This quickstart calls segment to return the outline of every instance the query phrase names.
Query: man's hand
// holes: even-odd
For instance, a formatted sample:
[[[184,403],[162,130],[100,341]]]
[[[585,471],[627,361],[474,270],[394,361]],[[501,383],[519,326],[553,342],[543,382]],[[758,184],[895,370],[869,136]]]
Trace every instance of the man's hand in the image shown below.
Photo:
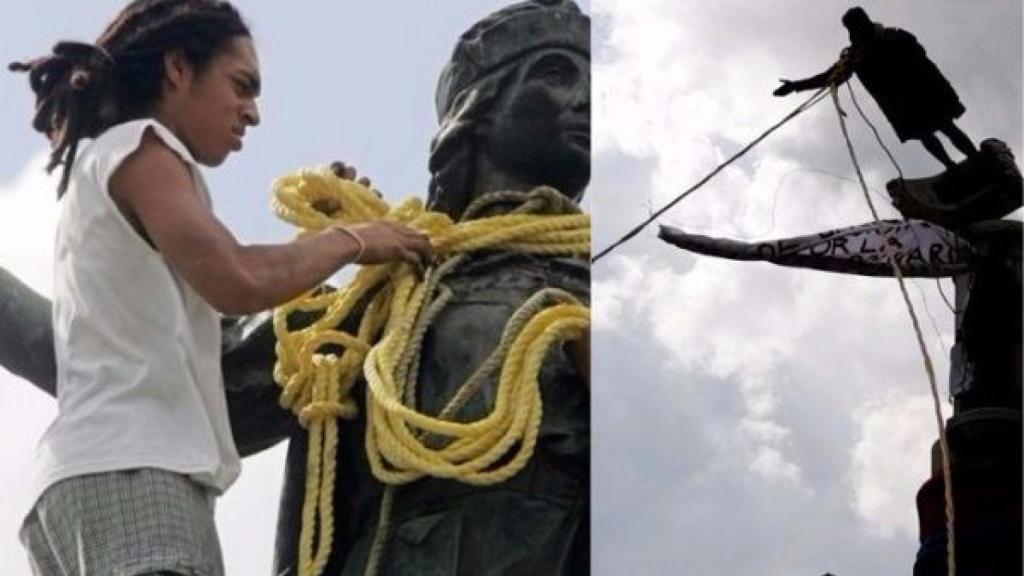
[[[784,79],[780,79],[781,85],[777,89],[773,91],[773,95],[779,97],[785,96],[795,91],[794,83],[788,80]]]
[[[385,222],[370,222],[343,227],[348,233],[358,239],[362,251],[355,263],[370,265],[380,264],[399,260],[403,260],[421,268],[426,266],[432,259],[432,249],[429,239],[425,234],[401,224]],[[373,189],[371,180],[367,176],[358,177],[356,169],[340,161],[331,163],[331,170],[337,177],[348,180],[352,180],[370,189],[380,197],[380,192]],[[338,208],[333,201],[323,200],[315,209],[329,215]]]
[[[389,222],[372,222],[345,226],[343,232],[357,238],[360,244],[361,252],[355,262],[368,265],[381,264],[401,260],[421,268],[430,263],[432,256],[432,247],[426,234],[401,224]]]

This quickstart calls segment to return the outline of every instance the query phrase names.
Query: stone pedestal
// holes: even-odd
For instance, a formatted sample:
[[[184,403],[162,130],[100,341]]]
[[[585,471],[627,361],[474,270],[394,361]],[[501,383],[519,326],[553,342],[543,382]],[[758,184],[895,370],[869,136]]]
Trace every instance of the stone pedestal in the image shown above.
[[[1020,575],[1022,571],[1021,553],[1022,531],[1021,463],[1021,411],[1007,408],[977,408],[958,415],[947,421],[947,437],[950,445],[953,483],[957,575]],[[923,484],[917,495],[920,546],[914,566],[914,576],[946,576],[946,522],[943,479],[939,447],[936,441],[932,451],[932,477]]]

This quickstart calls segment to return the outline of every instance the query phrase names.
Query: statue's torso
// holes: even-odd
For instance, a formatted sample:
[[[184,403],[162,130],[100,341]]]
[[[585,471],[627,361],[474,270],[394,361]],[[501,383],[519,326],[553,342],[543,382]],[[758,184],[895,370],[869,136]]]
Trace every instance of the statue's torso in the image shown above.
[[[548,353],[540,377],[543,415],[537,448],[527,467],[507,482],[495,486],[476,487],[449,480],[426,478],[397,489],[391,520],[391,530],[380,574],[564,574],[585,570],[588,563],[589,391],[564,350],[557,346]],[[435,415],[498,344],[507,320],[524,301],[541,288],[557,286],[589,302],[589,266],[574,259],[502,254],[475,257],[455,270],[444,282],[454,295],[428,331],[424,340],[418,383],[418,410]],[[334,554],[324,574],[362,574],[376,526],[382,485],[372,478],[365,454],[365,420],[342,422],[336,479]],[[279,535],[279,555],[293,556],[298,535],[306,445],[304,436],[292,440]],[[494,374],[458,414],[458,420],[477,420],[491,410],[498,383]],[[360,405],[365,390],[359,386]]]

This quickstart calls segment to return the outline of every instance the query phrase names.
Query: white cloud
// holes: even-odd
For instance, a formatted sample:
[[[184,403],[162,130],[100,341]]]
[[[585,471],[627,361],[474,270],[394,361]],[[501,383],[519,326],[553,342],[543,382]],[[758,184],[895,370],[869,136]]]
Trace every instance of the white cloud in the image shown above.
[[[616,258],[609,263],[614,269],[613,279],[605,281],[593,281],[592,286],[591,314],[595,331],[609,331],[618,329],[622,326],[627,316],[638,312],[638,307],[645,303],[637,296],[643,293],[642,286],[645,276],[643,271],[649,261],[643,258],[635,260],[628,260]]]
[[[786,305],[775,308],[764,305],[765,292],[758,297],[746,298],[741,273],[734,264],[704,258],[685,274],[667,268],[657,269],[658,263],[650,258],[632,262],[616,256],[609,265],[618,273],[595,283],[595,293],[616,303],[598,309],[597,316],[610,313],[611,320],[602,329],[632,330],[641,338],[647,337],[643,332],[652,332],[655,343],[665,351],[662,360],[669,371],[707,372],[721,378],[735,378],[739,384],[745,415],[736,426],[739,444],[751,454],[750,469],[768,479],[800,482],[799,466],[786,458],[789,430],[775,420],[776,402],[774,388],[780,381],[779,360],[789,354],[789,346],[796,334],[787,334],[785,328],[799,329],[798,323],[785,323],[778,311],[792,311]],[[770,292],[784,300],[787,291]],[[752,328],[750,322],[757,319],[763,324]]]
[[[748,451],[749,469],[770,481],[787,483],[809,492],[808,487],[802,482],[801,468],[783,453],[791,446],[792,430],[772,419],[776,402],[770,391],[747,395],[748,414],[739,422],[738,431]]]
[[[938,434],[931,397],[927,394],[911,394],[894,389],[880,399],[868,402],[853,413],[859,427],[858,440],[852,451],[851,481],[853,488],[852,507],[870,532],[886,537],[899,533],[909,537],[916,537],[918,528],[915,508],[908,504],[914,501],[917,489],[930,475],[930,449]]]
[[[226,574],[269,574],[272,563],[277,522],[277,515],[287,451],[287,442],[257,455],[246,458],[243,463],[243,472],[234,486],[218,501],[216,519],[224,556]]]
[[[48,154],[41,152],[34,155],[13,180],[0,184],[0,233],[5,239],[0,245],[0,265],[17,276],[35,290],[45,294],[52,294],[52,258],[57,206],[56,191],[59,169],[49,176],[43,170]]]
[[[800,481],[800,468],[791,462],[787,461],[780,451],[767,443],[757,446],[753,457],[750,462],[750,468],[768,480],[777,481],[783,481],[799,485]]]

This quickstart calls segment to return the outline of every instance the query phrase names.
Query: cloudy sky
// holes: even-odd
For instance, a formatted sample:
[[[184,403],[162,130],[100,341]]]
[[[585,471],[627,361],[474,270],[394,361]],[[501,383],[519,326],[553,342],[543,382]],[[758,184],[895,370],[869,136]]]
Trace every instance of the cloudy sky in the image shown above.
[[[473,22],[507,2],[500,0],[448,0],[444,3],[299,1],[286,3],[254,0],[237,0],[236,4],[251,23],[263,73],[262,124],[249,132],[244,151],[207,176],[218,214],[244,242],[282,241],[292,236],[291,227],[277,221],[269,209],[271,180],[298,168],[341,159],[353,164],[370,176],[390,200],[425,193],[428,176],[426,165],[428,145],[436,127],[433,94],[439,72],[450,55],[456,38]],[[0,264],[44,293],[50,293],[55,184],[40,171],[47,144],[30,126],[33,102],[25,76],[2,71],[0,81]],[[55,402],[0,369],[0,476],[5,490],[0,500],[0,574],[29,574],[28,567],[16,534],[30,481],[27,469],[36,442],[55,413]],[[245,460],[241,479],[219,503],[218,518],[228,574],[269,574],[285,446]],[[99,0],[86,3],[67,0],[44,0],[6,5],[0,28],[2,63],[42,55],[59,39],[93,40],[124,2]]]
[[[915,491],[929,474],[928,451],[937,433],[922,362],[896,282],[697,257],[656,240],[656,226],[594,266],[594,574],[640,574],[849,575],[909,573],[916,550]],[[605,246],[745,145],[807,97],[807,92],[781,99],[770,96],[780,78],[798,79],[825,70],[848,41],[839,20],[849,3],[644,0],[594,0],[594,175],[592,186],[596,249]],[[665,216],[663,221],[697,233],[752,240],[804,234],[869,221],[870,215],[860,191],[829,99],[787,125]],[[912,31],[958,91],[968,110],[958,124],[976,141],[995,136],[1021,151],[1021,6],[1017,0],[983,2],[864,2],[873,19]],[[953,320],[931,279],[909,285],[945,395]],[[901,144],[857,81],[858,98],[909,177],[932,175],[941,167],[915,143]],[[850,126],[869,184],[889,215],[883,185],[895,172],[851,106]]]

